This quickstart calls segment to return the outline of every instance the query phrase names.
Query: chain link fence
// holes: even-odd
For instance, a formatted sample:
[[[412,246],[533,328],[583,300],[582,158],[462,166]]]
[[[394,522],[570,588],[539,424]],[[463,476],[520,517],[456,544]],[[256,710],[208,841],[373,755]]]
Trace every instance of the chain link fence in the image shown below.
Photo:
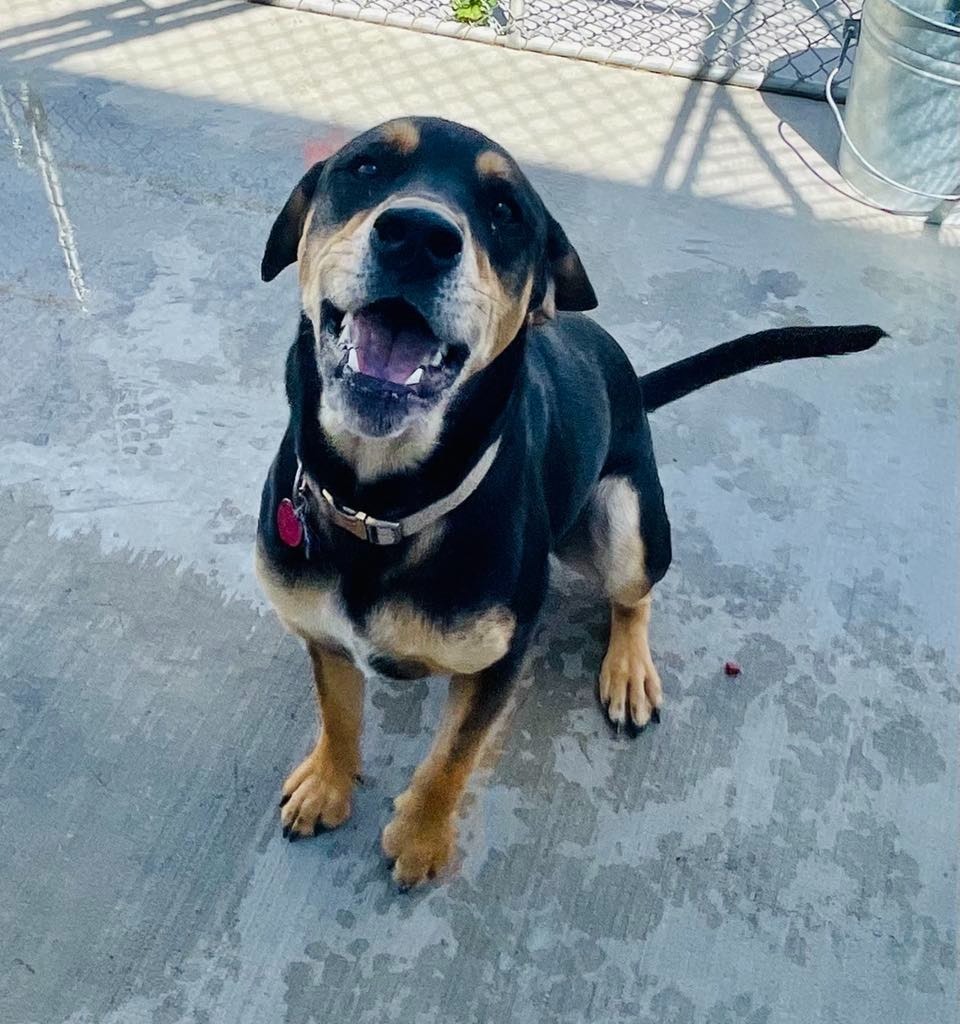
[[[826,77],[838,62],[845,19],[859,16],[863,0],[498,0],[258,0],[268,3],[332,15],[600,62],[823,99]],[[844,96],[850,61],[836,79],[835,93]]]

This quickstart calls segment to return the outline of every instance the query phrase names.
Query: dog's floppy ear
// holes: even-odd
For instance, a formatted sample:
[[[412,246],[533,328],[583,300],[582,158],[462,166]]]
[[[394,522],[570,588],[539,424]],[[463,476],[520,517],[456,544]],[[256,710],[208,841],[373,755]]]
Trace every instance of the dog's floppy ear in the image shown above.
[[[261,276],[263,281],[270,282],[286,267],[297,260],[298,248],[310,203],[313,197],[324,162],[320,161],[310,168],[294,188],[272,227],[267,241],[261,265]]]
[[[548,215],[547,255],[550,276],[553,283],[553,303],[557,310],[583,311],[595,308],[598,303],[595,293],[578,254],[557,222]]]

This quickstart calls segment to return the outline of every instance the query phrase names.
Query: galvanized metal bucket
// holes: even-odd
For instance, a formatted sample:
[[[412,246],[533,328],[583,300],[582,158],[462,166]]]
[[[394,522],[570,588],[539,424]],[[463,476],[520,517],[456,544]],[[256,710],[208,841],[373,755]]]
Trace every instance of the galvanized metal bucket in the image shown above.
[[[846,103],[844,135],[839,154],[839,168],[845,179],[874,204],[897,211],[927,213],[960,194],[960,0],[865,0],[856,58]]]

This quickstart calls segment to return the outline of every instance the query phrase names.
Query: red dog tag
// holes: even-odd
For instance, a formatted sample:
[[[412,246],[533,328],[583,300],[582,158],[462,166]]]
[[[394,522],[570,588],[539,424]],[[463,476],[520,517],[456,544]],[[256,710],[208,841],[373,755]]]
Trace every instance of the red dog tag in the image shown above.
[[[291,547],[298,547],[303,539],[303,526],[290,498],[283,498],[277,507],[276,520],[279,535],[284,544]]]

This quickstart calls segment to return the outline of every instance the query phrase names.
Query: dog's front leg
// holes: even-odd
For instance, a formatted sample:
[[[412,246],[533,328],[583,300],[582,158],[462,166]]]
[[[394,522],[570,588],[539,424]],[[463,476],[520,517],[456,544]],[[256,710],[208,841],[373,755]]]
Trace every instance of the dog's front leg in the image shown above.
[[[364,680],[360,671],[341,655],[307,644],[312,663],[320,716],[320,733],[314,749],[287,778],[282,789],[281,816],[284,836],[292,840],[337,827],[349,818],[353,788],[361,769],[360,742],[364,694]]]
[[[456,816],[459,803],[487,733],[506,703],[515,677],[515,669],[504,664],[509,658],[477,674],[453,675],[439,728],[430,753],[417,769],[407,790],[395,799],[395,815],[384,831],[382,844],[385,855],[393,864],[393,879],[403,890],[431,878],[445,867],[453,856],[456,839]]]

